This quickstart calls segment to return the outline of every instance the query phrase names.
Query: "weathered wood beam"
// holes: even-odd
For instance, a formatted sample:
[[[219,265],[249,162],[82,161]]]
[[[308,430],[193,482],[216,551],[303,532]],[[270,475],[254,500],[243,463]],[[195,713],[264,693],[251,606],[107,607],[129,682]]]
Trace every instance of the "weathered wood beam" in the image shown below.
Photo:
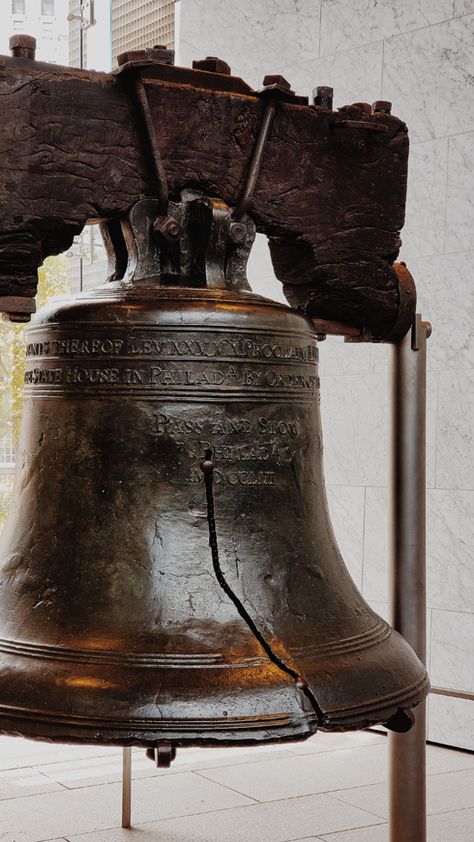
[[[408,151],[407,126],[391,114],[360,103],[335,111],[289,96],[279,103],[248,212],[261,232],[269,238],[274,267],[290,302],[317,317],[370,328],[375,335],[387,336],[399,317],[400,283],[392,264],[398,252],[404,217]],[[115,75],[61,67],[21,58],[0,57],[0,99],[3,117],[0,127],[0,296],[33,297],[36,290],[36,270],[45,256],[66,250],[86,222],[122,216],[141,197],[158,193],[131,82],[136,70]],[[183,69],[151,62],[141,70],[171,200],[177,200],[184,187],[195,187],[234,206],[239,202],[266,101],[241,81],[220,73]]]

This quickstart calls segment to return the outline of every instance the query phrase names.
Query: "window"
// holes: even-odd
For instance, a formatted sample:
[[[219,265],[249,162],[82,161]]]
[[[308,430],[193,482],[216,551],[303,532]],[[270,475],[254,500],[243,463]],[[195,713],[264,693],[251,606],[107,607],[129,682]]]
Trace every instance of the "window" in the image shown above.
[[[3,436],[5,437],[0,438],[0,470],[5,467],[9,468],[14,466],[15,462],[15,451],[12,439],[8,436]]]
[[[23,15],[25,14],[25,0],[12,0],[12,4],[11,8],[12,14],[16,14]]]
[[[41,0],[41,14],[44,16],[54,16],[55,11],[54,6],[54,0]]]

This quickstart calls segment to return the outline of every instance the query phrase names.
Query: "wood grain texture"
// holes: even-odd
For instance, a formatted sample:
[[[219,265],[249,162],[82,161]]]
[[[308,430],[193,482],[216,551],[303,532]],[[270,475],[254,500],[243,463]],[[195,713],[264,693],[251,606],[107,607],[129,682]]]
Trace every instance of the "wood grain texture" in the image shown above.
[[[381,335],[396,321],[399,296],[397,277],[391,266],[398,252],[404,219],[408,150],[407,127],[393,115],[368,113],[367,107],[349,106],[334,113],[319,107],[280,102],[249,211],[259,231],[269,236],[274,267],[290,303],[318,316],[370,327]],[[0,129],[0,295],[34,296],[36,285],[36,269],[44,257],[67,249],[86,221],[96,221],[123,215],[142,196],[157,194],[140,128],[140,121],[128,78],[4,57],[0,61],[0,95],[3,117]],[[241,192],[265,103],[257,95],[206,89],[172,81],[172,68],[166,81],[143,74],[171,199],[178,200],[183,187],[194,187],[235,206]],[[353,120],[368,128],[350,127]]]

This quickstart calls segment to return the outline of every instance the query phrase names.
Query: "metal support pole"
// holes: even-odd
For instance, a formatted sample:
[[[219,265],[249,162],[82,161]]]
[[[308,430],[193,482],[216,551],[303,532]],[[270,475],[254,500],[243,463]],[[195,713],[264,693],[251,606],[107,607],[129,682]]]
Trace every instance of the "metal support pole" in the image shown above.
[[[392,434],[393,438],[393,457],[391,487],[392,566],[391,617],[393,627],[405,637],[422,661],[426,660],[426,401],[426,342],[432,327],[417,314],[412,330],[393,350]],[[424,702],[415,708],[415,726],[406,734],[389,733],[389,756],[390,842],[426,842],[426,707]]]
[[[131,828],[131,780],[132,758],[132,747],[123,747],[123,764],[122,787],[122,828]]]

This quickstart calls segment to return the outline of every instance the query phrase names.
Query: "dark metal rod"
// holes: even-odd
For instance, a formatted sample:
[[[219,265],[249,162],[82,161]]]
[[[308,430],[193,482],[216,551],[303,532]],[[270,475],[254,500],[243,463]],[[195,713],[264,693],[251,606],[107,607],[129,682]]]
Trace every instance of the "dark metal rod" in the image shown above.
[[[142,79],[138,75],[135,82],[135,92],[139,105],[147,140],[152,158],[158,195],[159,211],[159,215],[167,215],[169,195],[166,173],[162,162],[159,148],[154,125],[147,96]]]
[[[122,828],[131,828],[131,781],[132,759],[132,747],[124,747],[123,750],[122,783]]]
[[[263,158],[263,154],[269,137],[276,111],[276,100],[271,98],[267,102],[257,138],[253,151],[242,194],[236,207],[233,214],[233,219],[237,220],[241,219],[247,208],[255,189],[260,171]]]
[[[426,399],[426,342],[430,332],[430,325],[421,321],[418,313],[412,330],[393,350],[392,420],[391,535],[392,557],[391,618],[393,627],[405,637],[422,661],[426,660]],[[389,797],[390,803],[389,842],[426,842],[426,706],[423,702],[415,708],[415,726],[406,734],[389,733]]]

